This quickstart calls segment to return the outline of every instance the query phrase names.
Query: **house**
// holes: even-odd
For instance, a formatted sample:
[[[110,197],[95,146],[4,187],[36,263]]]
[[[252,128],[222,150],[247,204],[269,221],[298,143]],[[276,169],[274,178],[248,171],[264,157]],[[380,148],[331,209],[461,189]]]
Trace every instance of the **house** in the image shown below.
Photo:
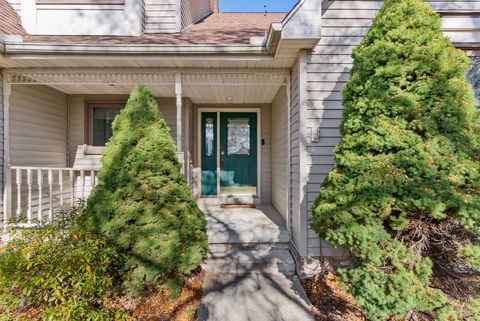
[[[342,113],[341,90],[348,78],[352,64],[351,51],[364,37],[383,1],[331,0],[302,0],[288,13],[218,13],[216,0],[0,0],[0,52],[1,86],[0,115],[3,121],[0,130],[3,204],[3,220],[23,213],[29,220],[51,218],[59,208],[71,205],[78,198],[85,198],[95,182],[95,173],[101,166],[99,159],[103,146],[111,134],[111,123],[136,83],[145,83],[156,96],[175,140],[185,176],[198,200],[212,198],[224,203],[271,204],[291,235],[292,249],[306,268],[318,257],[341,258],[349,254],[320,240],[309,227],[310,210],[323,180],[333,165],[333,149],[339,142]],[[480,43],[480,0],[440,1],[427,1],[441,15],[443,30],[456,46],[476,57]]]

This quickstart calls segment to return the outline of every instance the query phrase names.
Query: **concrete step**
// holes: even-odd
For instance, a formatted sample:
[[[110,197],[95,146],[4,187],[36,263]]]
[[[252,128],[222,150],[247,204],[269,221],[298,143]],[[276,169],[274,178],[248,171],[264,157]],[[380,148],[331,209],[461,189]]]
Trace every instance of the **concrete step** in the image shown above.
[[[270,248],[260,249],[242,249],[234,248],[227,250],[219,248],[209,248],[207,258],[202,266],[207,273],[224,274],[268,273],[282,273],[286,275],[295,275],[295,262],[290,252],[285,249],[274,249]]]

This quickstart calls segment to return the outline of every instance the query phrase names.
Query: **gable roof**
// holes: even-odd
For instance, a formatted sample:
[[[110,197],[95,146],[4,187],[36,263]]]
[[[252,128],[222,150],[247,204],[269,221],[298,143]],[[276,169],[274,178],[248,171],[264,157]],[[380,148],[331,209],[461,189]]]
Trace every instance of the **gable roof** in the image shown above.
[[[201,21],[192,25],[180,33],[166,34],[144,34],[140,36],[87,36],[27,35],[24,38],[24,42],[69,44],[174,44],[182,45],[209,44],[246,44],[250,43],[250,38],[255,37],[261,37],[265,36],[271,24],[275,22],[281,22],[288,13],[214,13]]]
[[[11,35],[25,35],[26,33],[21,24],[21,20],[18,14],[6,0],[0,0],[0,34]]]

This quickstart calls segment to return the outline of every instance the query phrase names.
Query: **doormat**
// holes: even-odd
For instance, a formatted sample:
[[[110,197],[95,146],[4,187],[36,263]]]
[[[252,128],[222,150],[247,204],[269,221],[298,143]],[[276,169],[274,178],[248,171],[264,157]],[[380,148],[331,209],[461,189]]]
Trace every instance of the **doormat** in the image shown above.
[[[255,205],[251,204],[222,204],[221,203],[220,208],[255,208]]]

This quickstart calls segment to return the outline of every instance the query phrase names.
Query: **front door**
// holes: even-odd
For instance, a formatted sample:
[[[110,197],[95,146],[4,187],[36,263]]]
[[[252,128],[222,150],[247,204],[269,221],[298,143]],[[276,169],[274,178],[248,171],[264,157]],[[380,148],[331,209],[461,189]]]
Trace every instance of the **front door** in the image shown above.
[[[208,196],[222,194],[227,195],[248,194],[253,195],[257,194],[257,113],[253,112],[229,112],[211,113],[202,113],[202,196]],[[220,175],[216,175],[215,168],[219,167]],[[219,129],[218,143],[217,140],[217,125]],[[221,189],[217,192],[217,186]]]

